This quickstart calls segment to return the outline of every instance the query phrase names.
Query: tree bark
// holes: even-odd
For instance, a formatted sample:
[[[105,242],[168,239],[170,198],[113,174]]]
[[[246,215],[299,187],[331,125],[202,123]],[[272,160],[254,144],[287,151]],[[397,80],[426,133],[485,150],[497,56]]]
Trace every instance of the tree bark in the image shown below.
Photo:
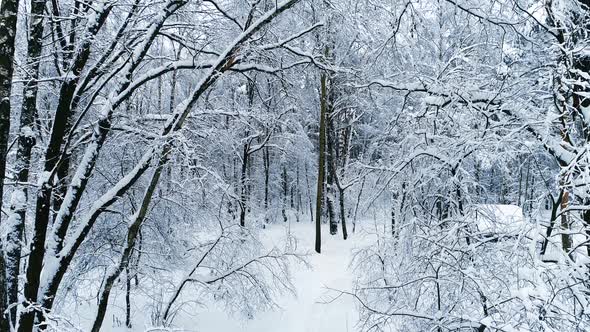
[[[243,147],[242,163],[240,181],[240,224],[243,228],[245,225],[245,220],[247,211],[249,192],[249,176],[250,165],[249,161],[251,153],[250,148],[252,141],[250,137]],[[247,85],[248,107],[248,111],[251,112],[253,106],[254,98],[254,84],[252,81],[248,81]],[[248,137],[250,131],[246,130],[245,136]]]
[[[572,238],[569,232],[571,227],[568,212],[565,212],[569,205],[569,194],[565,188],[561,202],[561,234],[562,248],[566,254],[571,255],[570,251],[572,248]]]
[[[287,203],[288,195],[288,182],[286,165],[283,165],[282,180],[283,197],[282,202],[282,212],[283,220],[285,223],[289,220],[288,219],[286,212]]]
[[[264,203],[265,211],[269,210],[268,209],[269,201],[269,190],[270,168],[270,152],[268,148],[269,147],[265,147],[263,151],[264,174]]]
[[[12,79],[14,68],[15,41],[17,25],[18,0],[2,0],[0,3],[0,34],[2,41],[0,44],[0,210],[2,207],[4,182],[6,170],[6,157],[7,153],[10,127],[11,107],[10,99],[12,88]],[[0,254],[0,330],[9,331],[9,323],[6,316],[7,302],[11,296],[7,292],[7,288],[6,269],[6,264],[4,255]],[[0,238],[0,252],[4,250],[3,245]]]
[[[311,187],[310,187],[308,171],[307,164],[305,164],[305,172],[306,186],[306,190],[308,198],[309,209],[310,213],[310,220],[312,224],[314,221],[313,204],[311,194]]]
[[[99,332],[102,326],[112,288],[123,270],[127,268],[137,239],[144,221],[147,215],[148,209],[156,189],[163,170],[170,157],[171,146],[170,142],[166,142],[159,159],[156,167],[153,173],[148,186],[143,196],[139,210],[132,218],[132,223],[129,225],[126,238],[126,244],[119,262],[109,274],[106,279],[101,290],[98,302],[97,311],[94,322],[92,326],[91,332]]]
[[[324,188],[325,166],[326,134],[326,129],[327,99],[327,73],[323,72],[320,78],[320,113],[319,136],[319,142],[318,149],[319,153],[318,168],[317,191],[316,202],[315,239],[315,250],[317,253],[321,253],[321,225],[322,205]]]
[[[584,223],[586,242],[587,242],[586,246],[587,252],[587,256],[590,257],[590,210],[585,210],[582,214],[582,219]],[[585,199],[584,204],[586,206],[590,206],[590,199],[586,198],[588,199]]]
[[[552,203],[552,209],[548,227],[546,228],[546,232],[544,240],[543,240],[540,253],[541,257],[545,255],[553,230],[555,226],[555,222],[558,216],[558,210],[560,209],[562,200],[565,192],[561,190],[556,201],[551,195]]]
[[[335,139],[335,129],[333,121],[331,118],[332,111],[331,109],[328,115],[328,120],[327,145],[328,153],[328,163],[327,167],[329,168],[328,185],[330,194],[328,194],[328,207],[330,213],[330,231],[333,235],[337,233],[338,226],[338,222],[335,217],[335,213],[330,211],[332,211],[332,203],[330,198],[335,196],[336,189],[338,190],[339,202],[339,209],[340,221],[343,233],[344,240],[346,240],[348,236],[346,228],[346,219],[344,203],[345,196],[345,189],[340,181],[337,167],[337,149]],[[340,155],[343,163],[342,168],[344,170],[344,155]]]
[[[341,222],[341,227],[343,235],[343,240],[347,240],[348,236],[346,223],[345,204],[345,190],[342,188],[340,188],[339,191],[340,212]]]
[[[239,223],[240,221],[240,226],[244,227],[245,225],[246,212],[247,198],[247,170],[249,158],[249,143],[245,143],[243,147],[242,163],[240,181],[240,216]],[[246,132],[246,137],[248,134]]]
[[[6,248],[7,282],[8,304],[12,306],[10,310],[10,322],[15,328],[17,316],[18,290],[21,260],[21,240],[24,227],[28,197],[28,186],[32,148],[35,144],[35,135],[33,131],[37,109],[38,80],[43,33],[43,14],[46,2],[45,0],[31,2],[30,20],[27,49],[27,79],[23,91],[23,101],[21,111],[15,165],[15,170],[17,182],[12,195],[9,216],[10,221],[7,230],[7,242],[11,245]]]
[[[328,125],[326,136],[327,134],[327,164],[326,166],[328,170],[327,175],[326,198],[326,202],[328,211],[329,223],[330,234],[333,235],[337,234],[338,226],[338,222],[336,218],[336,214],[334,208],[334,204],[333,200],[335,197],[336,191],[335,189],[336,185],[335,180],[336,175],[335,164],[334,147],[332,133],[330,122],[331,111],[330,110],[330,106],[328,106],[329,111],[326,115],[327,127]]]
[[[130,329],[132,328],[131,317],[131,281],[130,270],[127,266],[126,271],[126,284],[125,301],[126,305],[125,324],[126,328]]]
[[[300,171],[299,164],[297,164],[296,169],[296,182],[295,186],[296,196],[296,204],[295,208],[296,214],[296,222],[300,221],[301,206],[302,200],[301,196],[300,183]]]

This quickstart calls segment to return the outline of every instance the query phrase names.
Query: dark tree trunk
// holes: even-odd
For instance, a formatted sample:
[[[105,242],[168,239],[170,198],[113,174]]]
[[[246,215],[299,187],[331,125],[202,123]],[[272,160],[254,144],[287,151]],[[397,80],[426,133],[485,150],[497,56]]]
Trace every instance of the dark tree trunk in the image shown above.
[[[10,208],[11,224],[8,228],[7,242],[11,244],[6,250],[7,270],[7,284],[8,304],[12,306],[10,313],[10,320],[12,325],[16,327],[18,295],[18,289],[21,260],[21,241],[26,215],[26,209],[28,198],[28,186],[32,148],[35,144],[35,135],[33,129],[35,125],[35,118],[37,110],[38,77],[43,34],[43,12],[45,8],[45,0],[31,2],[29,34],[27,49],[27,81],[23,90],[23,101],[21,110],[15,167],[17,182],[14,189],[12,203]]]
[[[342,143],[341,144],[341,152],[340,156],[341,162],[341,170],[336,177],[339,193],[341,220],[344,241],[348,236],[347,230],[346,219],[347,215],[344,208],[345,204],[345,195],[346,189],[342,183],[348,164],[352,134],[352,125],[347,122],[347,127],[343,130],[343,134],[341,136]],[[345,112],[345,118],[348,119],[348,114]]]
[[[333,200],[334,194],[334,190],[333,185],[331,186],[328,180],[327,190],[326,197],[326,202],[328,213],[330,234],[333,235],[337,234],[338,228],[338,222],[336,217],[336,213],[335,213]],[[328,179],[330,178],[330,175],[328,175]]]
[[[586,241],[588,243],[586,244],[587,252],[588,257],[590,257],[590,210],[585,210],[582,214],[582,218],[584,223]],[[584,204],[586,206],[590,206],[590,199],[585,199]]]
[[[561,203],[561,233],[562,247],[565,253],[571,256],[570,250],[572,249],[572,237],[569,233],[571,227],[569,215],[566,211],[569,205],[569,194],[567,190],[564,191]]]
[[[321,225],[322,205],[324,189],[325,165],[326,135],[326,117],[328,105],[327,104],[327,73],[323,72],[320,79],[320,114],[319,137],[318,151],[319,151],[317,188],[316,205],[315,236],[315,249],[317,253],[321,253]]]
[[[4,0],[0,2],[0,35],[3,40],[0,44],[0,210],[2,207],[4,182],[6,169],[6,157],[7,153],[10,127],[11,105],[10,100],[12,88],[12,78],[14,70],[14,63],[15,41],[17,25],[17,13],[19,4],[19,0]],[[12,295],[7,293],[7,286],[14,288],[6,282],[13,282],[11,276],[7,281],[6,274],[6,264],[4,255],[0,255],[0,330],[9,331],[9,321],[6,316],[7,302]],[[0,252],[4,249],[0,247]]]
[[[527,163],[527,167],[525,179],[524,197],[524,201],[522,202],[523,206],[523,211],[525,215],[529,215],[529,209],[528,211],[529,205],[529,191],[530,171],[530,163],[531,162]]]
[[[310,186],[308,173],[307,164],[305,164],[305,172],[306,186],[307,190],[305,191],[307,192],[309,207],[311,224],[312,223],[314,222],[313,205],[311,194],[311,188]]]
[[[335,159],[335,151],[333,129],[333,125],[331,117],[332,113],[331,93],[328,89],[328,101],[329,99],[328,110],[326,114],[327,128],[326,136],[327,142],[327,162],[326,166],[328,170],[327,175],[327,185],[326,192],[327,190],[326,201],[328,210],[330,234],[333,235],[337,234],[338,228],[338,220],[337,220],[333,201],[336,195],[335,187],[337,187]]]
[[[406,191],[406,182],[403,182],[401,188],[401,201],[399,207],[399,214],[398,218],[402,223],[405,222],[405,218],[404,214],[407,196]],[[395,230],[392,230],[392,235],[395,235]]]
[[[535,177],[534,174],[531,178],[531,187],[530,198],[528,202],[529,208],[528,206],[529,215],[528,213],[529,217],[532,213],[533,211],[533,206],[535,198]]]
[[[523,174],[523,170],[520,166],[519,173],[518,190],[517,205],[521,207],[522,208],[522,186]],[[479,179],[477,178],[476,177],[476,182],[479,183]]]
[[[249,157],[249,144],[244,144],[243,148],[242,163],[240,181],[240,216],[239,223],[240,221],[240,226],[245,227],[245,221],[247,209],[246,210],[247,200],[247,173]]]
[[[250,167],[249,160],[251,153],[250,149],[251,143],[251,139],[247,139],[249,140],[243,145],[242,164],[240,178],[240,220],[240,224],[243,228],[245,226],[245,222],[246,214],[248,210],[248,199],[250,190],[249,185],[249,176]],[[252,81],[248,81],[247,85],[248,105],[248,111],[252,110],[253,103],[255,90],[254,89],[254,84]],[[245,131],[245,137],[248,137],[250,131]]]
[[[339,193],[340,210],[341,226],[343,235],[343,239],[346,240],[348,237],[346,222],[345,205],[345,190],[340,188]]]
[[[269,211],[268,210],[269,200],[269,189],[270,167],[270,152],[268,148],[269,147],[265,147],[263,151],[264,173],[264,202],[265,212]]]
[[[129,268],[126,268],[126,290],[125,297],[126,307],[125,326],[129,329],[133,328],[132,327],[131,318],[131,298],[130,300],[131,294],[131,283],[132,277],[131,279]]]
[[[301,205],[302,201],[300,187],[300,171],[299,164],[297,164],[296,169],[296,182],[295,186],[296,194],[296,202],[295,206],[296,216],[296,222],[300,222]]]
[[[396,203],[397,197],[398,195],[394,193],[392,198],[391,217],[391,235],[394,237],[396,233]]]
[[[283,220],[285,223],[289,220],[288,219],[286,212],[287,203],[289,190],[288,189],[288,182],[286,165],[283,165],[282,180],[283,197],[282,202],[282,212]]]

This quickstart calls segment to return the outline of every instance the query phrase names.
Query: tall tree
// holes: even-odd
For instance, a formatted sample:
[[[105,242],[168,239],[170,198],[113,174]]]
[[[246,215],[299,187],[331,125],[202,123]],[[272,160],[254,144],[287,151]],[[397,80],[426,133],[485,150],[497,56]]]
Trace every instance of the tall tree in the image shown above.
[[[0,4],[0,37],[0,69],[0,211],[3,205],[4,182],[6,175],[6,161],[10,128],[12,80],[14,69],[15,41],[17,33],[17,16],[19,5],[19,0],[3,0]],[[0,239],[0,248],[2,252],[0,256],[0,329],[8,331],[7,304],[12,298],[9,293],[10,286],[6,282],[13,282],[14,278],[6,279],[6,265],[4,253],[5,250],[11,251],[13,248],[6,248],[5,239]]]
[[[328,73],[322,72],[320,76],[320,98],[319,131],[318,158],[318,171],[316,197],[315,226],[315,250],[317,253],[321,253],[321,229],[322,211],[325,183],[326,149],[326,135],[328,99],[327,93]]]
[[[19,131],[17,139],[17,149],[14,170],[17,183],[13,189],[9,213],[6,242],[9,246],[6,251],[7,269],[7,282],[8,302],[11,306],[10,317],[12,325],[16,328],[20,268],[21,262],[21,240],[25,222],[29,192],[28,185],[30,171],[32,150],[36,140],[34,129],[35,125],[35,119],[38,113],[37,106],[37,99],[39,86],[38,82],[41,59],[44,25],[44,12],[46,5],[46,0],[31,1],[29,20],[26,65],[28,67],[25,86],[23,90],[23,98],[20,116]]]

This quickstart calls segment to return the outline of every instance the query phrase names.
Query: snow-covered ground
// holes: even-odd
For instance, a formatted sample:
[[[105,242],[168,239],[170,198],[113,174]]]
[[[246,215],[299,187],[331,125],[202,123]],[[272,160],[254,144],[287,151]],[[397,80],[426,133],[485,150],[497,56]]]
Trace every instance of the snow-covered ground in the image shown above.
[[[355,325],[358,320],[358,314],[353,299],[349,296],[336,296],[340,294],[332,289],[350,291],[352,286],[353,274],[349,266],[353,249],[361,243],[367,241],[367,237],[353,234],[345,242],[340,235],[330,236],[328,232],[327,225],[323,225],[322,254],[317,254],[314,250],[314,235],[313,224],[306,222],[291,224],[290,230],[292,235],[297,239],[297,250],[311,253],[308,258],[311,268],[307,269],[298,265],[293,267],[293,281],[297,291],[296,299],[288,295],[278,301],[281,308],[277,311],[260,313],[251,320],[245,320],[234,317],[229,317],[221,311],[206,310],[198,315],[193,327],[194,331],[209,331],[228,332],[232,331],[251,332],[337,332],[356,331]],[[269,246],[273,245],[282,246],[288,228],[282,225],[277,225],[263,232],[263,238]]]
[[[272,225],[260,231],[260,239],[268,251],[274,247],[285,248],[288,240],[290,248],[299,253],[304,253],[309,266],[293,260],[291,264],[292,281],[296,294],[286,293],[275,299],[278,309],[272,311],[256,312],[250,320],[242,315],[233,315],[227,312],[223,305],[187,289],[182,301],[191,302],[204,302],[197,305],[189,305],[187,309],[178,312],[174,319],[172,328],[164,329],[151,327],[151,318],[148,308],[154,309],[148,294],[134,294],[131,311],[133,326],[130,330],[124,327],[124,294],[120,288],[115,291],[103,327],[102,331],[113,332],[145,331],[156,332],[336,332],[358,331],[359,316],[357,305],[352,297],[338,291],[352,292],[353,280],[359,271],[353,271],[350,264],[355,249],[371,245],[378,239],[372,233],[384,232],[384,224],[366,221],[357,227],[356,235],[351,233],[347,241],[343,240],[340,232],[334,236],[329,235],[328,225],[322,225],[322,254],[317,254],[314,250],[314,224],[306,222]],[[525,221],[519,207],[500,205],[478,206],[475,221],[480,231],[495,231],[500,226],[501,231],[508,232]],[[76,305],[76,311],[69,314],[75,321],[70,322],[75,326],[87,327],[94,316],[95,305],[89,300]]]
[[[123,294],[120,290],[115,292],[114,301],[109,308],[102,331],[111,332],[145,331],[156,332],[284,332],[338,332],[357,331],[358,313],[353,298],[337,291],[351,291],[354,274],[350,265],[354,249],[371,243],[373,237],[365,232],[359,231],[355,234],[350,234],[348,240],[344,241],[340,232],[334,236],[329,235],[328,225],[322,225],[322,254],[317,254],[314,250],[314,224],[307,222],[295,223],[273,225],[261,231],[262,242],[269,249],[275,246],[283,249],[287,240],[287,234],[291,234],[291,244],[295,244],[297,253],[306,253],[309,266],[293,261],[291,269],[296,296],[286,293],[276,300],[280,309],[264,312],[257,312],[252,319],[227,313],[221,305],[210,304],[194,306],[194,311],[180,313],[174,320],[174,328],[166,329],[154,328],[150,326],[150,313],[143,311],[146,307],[146,300],[134,295],[132,306],[133,329],[129,330],[124,327],[123,321],[124,317]],[[70,323],[79,326],[87,326],[94,314],[94,305],[89,304],[76,305],[75,313],[71,313],[77,320]]]

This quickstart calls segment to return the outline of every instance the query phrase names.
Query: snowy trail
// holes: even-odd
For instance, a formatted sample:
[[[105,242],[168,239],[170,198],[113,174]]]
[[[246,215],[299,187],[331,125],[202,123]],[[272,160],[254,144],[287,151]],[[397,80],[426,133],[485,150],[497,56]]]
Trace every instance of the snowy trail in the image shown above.
[[[326,228],[322,230],[323,239],[322,254],[316,254],[313,250],[313,241],[314,235],[312,223],[291,224],[291,233],[297,240],[297,246],[300,251],[310,252],[308,259],[312,269],[307,269],[300,265],[293,266],[293,282],[296,288],[297,294],[296,298],[287,295],[277,301],[281,308],[277,311],[258,313],[253,320],[241,320],[235,317],[229,317],[222,312],[200,312],[198,319],[197,331],[211,331],[228,332],[232,331],[253,332],[338,332],[356,331],[355,324],[358,320],[358,315],[353,300],[348,296],[341,296],[334,300],[337,293],[329,289],[351,290],[353,277],[349,267],[352,250],[358,242],[353,234],[346,242],[341,238],[341,234],[330,236]],[[282,226],[275,226],[264,234],[264,241],[279,246],[284,245],[286,228]]]

